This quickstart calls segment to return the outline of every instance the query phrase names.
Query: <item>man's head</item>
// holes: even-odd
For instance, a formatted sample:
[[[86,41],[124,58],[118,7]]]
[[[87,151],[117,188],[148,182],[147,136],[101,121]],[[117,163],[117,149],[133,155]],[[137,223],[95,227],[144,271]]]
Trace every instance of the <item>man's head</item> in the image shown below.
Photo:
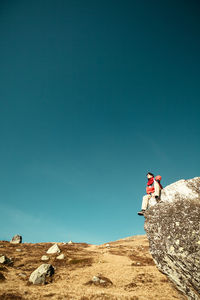
[[[151,178],[154,177],[154,174],[150,172],[149,171],[146,175],[149,180]]]

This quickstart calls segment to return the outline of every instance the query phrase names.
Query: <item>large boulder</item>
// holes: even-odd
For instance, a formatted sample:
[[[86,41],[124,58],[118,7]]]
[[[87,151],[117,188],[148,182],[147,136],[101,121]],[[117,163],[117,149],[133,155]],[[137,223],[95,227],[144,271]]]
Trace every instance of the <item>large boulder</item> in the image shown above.
[[[167,186],[162,190],[161,194],[161,198],[162,202],[173,203],[174,203],[176,199],[178,200],[180,199],[185,200],[190,199],[188,200],[197,199],[200,195],[200,177],[195,177],[195,178],[187,180],[182,179]],[[155,205],[156,203],[154,198],[150,199],[149,204],[151,206]]]
[[[200,177],[188,180],[180,180],[168,186],[162,190],[161,198],[162,202],[156,203],[152,200],[151,200],[149,209],[145,212],[145,228],[150,246],[150,251],[157,266],[160,271],[168,276],[168,277],[182,293],[186,295],[188,299],[195,300],[200,299],[200,214]]]
[[[41,264],[36,270],[32,272],[30,276],[29,281],[34,284],[45,284],[47,275],[48,276],[52,276],[54,273],[54,269],[52,265],[50,264]]]
[[[10,242],[10,243],[15,244],[23,243],[22,242],[22,236],[21,236],[17,234],[18,235],[13,236],[13,237]]]

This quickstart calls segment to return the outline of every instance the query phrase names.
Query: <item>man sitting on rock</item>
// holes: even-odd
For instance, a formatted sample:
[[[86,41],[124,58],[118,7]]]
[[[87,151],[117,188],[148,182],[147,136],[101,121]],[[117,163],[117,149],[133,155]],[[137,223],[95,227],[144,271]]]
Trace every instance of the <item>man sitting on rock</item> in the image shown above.
[[[161,184],[160,185],[161,176],[159,175],[154,178],[154,175],[150,172],[148,172],[147,175],[146,174],[148,180],[146,189],[147,195],[143,196],[142,207],[141,211],[138,212],[138,215],[144,215],[144,213],[148,207],[149,201],[153,196],[157,202],[159,202],[161,194],[161,189],[163,188]]]

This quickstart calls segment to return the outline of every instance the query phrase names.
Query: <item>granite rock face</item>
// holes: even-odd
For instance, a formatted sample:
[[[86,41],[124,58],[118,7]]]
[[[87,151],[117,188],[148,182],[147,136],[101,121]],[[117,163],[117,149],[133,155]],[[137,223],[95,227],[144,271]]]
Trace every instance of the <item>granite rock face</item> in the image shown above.
[[[168,276],[168,277],[183,294],[187,296],[188,299],[193,300],[200,299],[200,177],[188,180],[181,180],[170,185],[163,189],[161,197],[162,202],[156,204],[152,200],[149,208],[145,214],[145,228],[150,245],[150,251],[157,266],[160,271]]]

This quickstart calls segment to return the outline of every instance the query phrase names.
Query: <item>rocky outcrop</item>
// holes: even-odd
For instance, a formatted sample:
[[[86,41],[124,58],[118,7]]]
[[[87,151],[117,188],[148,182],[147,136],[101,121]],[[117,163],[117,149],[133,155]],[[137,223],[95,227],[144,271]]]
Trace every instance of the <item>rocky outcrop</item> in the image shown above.
[[[13,236],[13,237],[10,242],[10,243],[15,244],[23,243],[22,242],[22,236],[18,235],[17,235]]]
[[[145,212],[145,228],[150,246],[150,251],[157,266],[160,271],[168,276],[169,279],[174,283],[178,290],[185,294],[188,299],[195,300],[200,299],[200,215],[200,177],[188,180],[180,180],[168,186],[162,190],[161,201],[163,202],[157,203],[151,200],[149,209]]]

